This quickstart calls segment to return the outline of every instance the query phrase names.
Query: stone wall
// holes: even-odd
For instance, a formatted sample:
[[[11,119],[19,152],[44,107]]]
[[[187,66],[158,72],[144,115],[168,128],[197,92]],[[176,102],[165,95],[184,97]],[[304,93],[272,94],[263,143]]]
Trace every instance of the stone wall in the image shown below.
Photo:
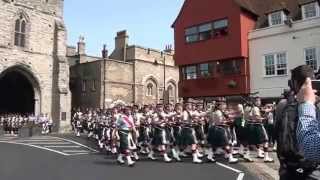
[[[164,80],[164,68],[163,64],[155,65],[152,63],[144,61],[139,60],[135,60],[135,73],[136,89],[137,87],[136,93],[136,97],[137,97],[136,101],[139,103],[145,104],[154,103],[158,103],[163,98]],[[175,101],[179,100],[178,99],[178,88],[177,88],[179,80],[179,72],[178,67],[174,66],[166,66],[166,88],[167,90],[169,84],[173,84],[175,87],[174,91],[175,93]],[[153,81],[156,85],[157,90],[155,95],[152,97],[147,96],[147,90],[146,92],[147,86],[149,81]]]
[[[53,0],[48,2],[35,0],[17,0],[13,2],[9,1],[0,0],[0,76],[3,71],[10,68],[17,68],[22,69],[29,73],[34,86],[38,86],[38,106],[35,113],[46,113],[51,114],[56,126],[56,130],[62,131],[67,130],[70,126],[70,109],[69,74],[69,70],[66,58],[66,38],[65,29],[62,18],[63,12],[63,0]],[[26,43],[25,48],[14,46],[14,37],[15,21],[21,17],[26,21]],[[63,116],[64,122],[59,122]],[[62,116],[61,112],[65,112]]]
[[[90,63],[78,64],[76,65],[71,67],[71,80],[72,84],[71,88],[73,94],[72,103],[74,107],[91,108],[100,108],[101,106],[101,97],[103,89],[102,88],[102,79],[101,81],[102,75],[101,77],[102,70],[101,72],[102,64],[101,66],[102,61],[95,61]],[[93,82],[94,84],[95,82],[95,88],[94,86]]]
[[[106,98],[107,102],[111,102],[118,101],[118,100],[123,101],[127,103],[131,103],[134,101],[133,96],[133,83],[134,79],[133,74],[133,64],[115,60],[107,60],[106,63],[105,75],[106,81],[105,80],[106,86]]]

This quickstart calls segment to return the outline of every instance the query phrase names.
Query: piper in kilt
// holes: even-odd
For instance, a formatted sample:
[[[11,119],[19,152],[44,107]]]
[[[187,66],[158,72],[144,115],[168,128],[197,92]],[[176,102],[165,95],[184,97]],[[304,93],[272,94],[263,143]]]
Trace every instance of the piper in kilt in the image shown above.
[[[229,163],[237,163],[238,159],[233,157],[232,152],[232,142],[230,128],[230,120],[231,120],[228,116],[226,111],[226,105],[225,100],[226,99],[222,98],[217,102],[217,108],[214,114],[213,120],[213,124],[211,124],[208,134],[208,142],[211,146],[210,153],[211,155],[212,151],[219,147],[224,148],[225,152],[225,156],[228,157]]]
[[[155,115],[153,119],[152,124],[154,129],[154,133],[153,138],[151,144],[149,156],[147,157],[153,160],[157,159],[154,156],[154,149],[157,148],[163,156],[165,162],[170,162],[173,160],[168,156],[167,151],[167,149],[169,145],[169,138],[168,134],[166,130],[166,125],[168,118],[168,114],[164,111],[163,106],[159,104],[157,107]]]
[[[116,121],[116,129],[117,129],[120,140],[120,145],[119,149],[120,151],[117,159],[118,163],[123,164],[125,163],[123,159],[123,157],[125,157],[127,161],[128,166],[132,166],[136,163],[131,159],[131,155],[132,151],[136,148],[136,146],[132,137],[133,137],[133,133],[136,133],[136,131],[134,123],[132,116],[130,116],[130,109],[128,108],[124,108],[124,112],[120,115]],[[113,135],[114,138],[117,135]]]
[[[269,148],[268,143],[268,136],[265,128],[263,124],[264,119],[261,115],[260,108],[259,108],[261,105],[261,101],[259,97],[256,97],[253,106],[249,107],[246,108],[246,111],[249,122],[248,123],[248,131],[249,135],[248,140],[250,145],[253,145],[257,147],[258,151],[258,158],[264,158],[264,162],[273,162],[274,160],[270,157],[268,152]]]
[[[193,161],[195,163],[202,163],[202,161],[203,160],[199,159],[198,152],[198,142],[196,136],[196,132],[194,128],[195,123],[194,120],[194,116],[193,118],[194,112],[192,111],[192,107],[191,103],[186,103],[185,108],[185,109],[183,112],[183,117],[182,122],[183,126],[181,132],[181,144],[185,147],[191,146]]]
[[[149,146],[151,142],[152,136],[152,127],[151,125],[153,117],[153,114],[148,105],[144,106],[140,124],[139,135],[138,142],[139,140],[140,151],[142,154],[146,154],[150,152]]]
[[[177,111],[176,113],[175,108],[172,104],[168,104],[166,107],[166,111],[168,118],[168,120],[166,124],[166,130],[167,132],[170,145],[173,158],[180,163],[181,159],[179,156],[179,152],[180,152],[178,144],[179,138],[179,129],[176,129],[180,126],[176,123]]]
[[[250,156],[250,152],[248,144],[248,135],[247,122],[245,116],[244,108],[242,104],[238,104],[238,105],[234,107],[235,114],[234,121],[234,125],[237,136],[237,140],[240,145],[240,150],[239,152],[241,156],[242,154],[243,159],[244,159],[248,162],[253,162],[252,158]]]

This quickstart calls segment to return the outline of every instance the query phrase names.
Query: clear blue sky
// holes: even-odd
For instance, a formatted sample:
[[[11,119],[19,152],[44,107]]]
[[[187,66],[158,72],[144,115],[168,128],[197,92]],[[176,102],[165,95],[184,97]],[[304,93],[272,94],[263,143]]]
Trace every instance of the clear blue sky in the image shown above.
[[[65,12],[64,17],[68,32],[68,45],[76,45],[80,34],[85,37],[87,53],[89,55],[96,55],[100,56],[100,52],[103,44],[107,44],[110,53],[114,47],[114,38],[117,31],[126,29],[130,35],[129,44],[134,44],[157,49],[163,50],[166,44],[173,44],[173,31],[171,27],[172,24],[179,12],[184,0],[65,0]]]

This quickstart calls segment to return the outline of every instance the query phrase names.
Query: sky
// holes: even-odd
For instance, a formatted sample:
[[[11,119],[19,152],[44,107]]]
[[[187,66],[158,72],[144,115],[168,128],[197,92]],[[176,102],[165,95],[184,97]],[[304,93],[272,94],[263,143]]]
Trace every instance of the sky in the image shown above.
[[[86,48],[86,55],[101,56],[101,51],[103,44],[107,44],[107,47],[110,53],[114,48],[114,37],[116,36],[116,32],[126,29],[129,35],[129,45],[139,45],[145,47],[163,50],[167,44],[174,44],[174,39],[173,30],[171,27],[179,12],[184,0],[65,0],[64,18],[68,33],[68,45],[76,45],[80,35],[85,36]]]

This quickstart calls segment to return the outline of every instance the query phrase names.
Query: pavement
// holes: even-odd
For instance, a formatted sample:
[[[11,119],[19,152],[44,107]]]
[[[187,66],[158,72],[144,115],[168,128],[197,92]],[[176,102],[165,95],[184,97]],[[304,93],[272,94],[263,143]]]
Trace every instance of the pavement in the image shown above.
[[[190,159],[184,159],[184,163],[165,163],[161,161],[151,161],[143,157],[141,161],[137,162],[135,168],[130,168],[126,166],[121,166],[116,163],[116,157],[101,152],[97,152],[94,142],[84,137],[77,138],[72,135],[53,135],[49,136],[41,136],[21,138],[15,137],[10,137],[0,136],[0,147],[1,151],[0,156],[0,180],[34,179],[57,180],[71,180],[75,179],[80,180],[94,180],[109,179],[113,180],[132,179],[148,180],[179,179],[187,180],[202,179],[211,179],[240,180],[244,179],[247,180],[262,179],[250,171],[241,163],[233,165],[228,164],[223,158],[219,159],[219,163],[215,164],[208,163],[200,164],[193,164]]]

